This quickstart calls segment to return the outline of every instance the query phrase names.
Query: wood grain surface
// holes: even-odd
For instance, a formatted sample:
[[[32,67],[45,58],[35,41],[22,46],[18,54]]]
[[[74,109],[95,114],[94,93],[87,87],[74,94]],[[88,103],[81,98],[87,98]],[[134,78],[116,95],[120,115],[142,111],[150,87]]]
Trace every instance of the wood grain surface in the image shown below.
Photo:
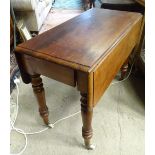
[[[69,66],[73,68],[78,69],[84,71],[89,71],[94,64],[98,63],[98,60],[106,54],[109,48],[116,44],[129,30],[141,17],[141,15],[137,13],[126,12],[110,10],[100,9],[91,9],[85,12],[78,16],[50,30],[22,44],[17,47],[16,51],[34,56],[43,59]]]

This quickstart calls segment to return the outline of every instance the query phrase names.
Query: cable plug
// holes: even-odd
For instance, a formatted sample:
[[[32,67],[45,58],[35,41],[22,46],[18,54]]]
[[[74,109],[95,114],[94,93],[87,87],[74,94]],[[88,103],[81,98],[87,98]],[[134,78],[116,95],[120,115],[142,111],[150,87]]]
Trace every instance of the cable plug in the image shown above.
[[[20,83],[20,80],[17,78],[15,78],[14,81],[15,84]]]

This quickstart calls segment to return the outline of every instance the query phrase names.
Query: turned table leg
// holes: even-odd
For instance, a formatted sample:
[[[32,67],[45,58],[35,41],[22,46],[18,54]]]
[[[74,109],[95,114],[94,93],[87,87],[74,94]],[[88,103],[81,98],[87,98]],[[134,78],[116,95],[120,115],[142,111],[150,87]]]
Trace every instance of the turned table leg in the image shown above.
[[[119,80],[123,80],[125,77],[127,73],[128,69],[128,59],[127,59],[121,68],[121,76]]]
[[[83,125],[82,130],[82,137],[83,135],[85,145],[87,149],[92,149],[96,148],[91,144],[91,141],[90,141],[93,135],[93,132],[91,124],[92,123],[93,107],[89,107],[87,103],[87,94],[85,93],[81,93],[81,112]]]
[[[37,101],[38,101],[39,109],[40,114],[43,119],[44,123],[47,125],[49,124],[48,115],[48,108],[46,104],[45,95],[44,89],[43,87],[42,78],[41,80],[40,75],[36,74],[38,75],[33,75],[31,76],[31,80],[33,91],[36,97]]]

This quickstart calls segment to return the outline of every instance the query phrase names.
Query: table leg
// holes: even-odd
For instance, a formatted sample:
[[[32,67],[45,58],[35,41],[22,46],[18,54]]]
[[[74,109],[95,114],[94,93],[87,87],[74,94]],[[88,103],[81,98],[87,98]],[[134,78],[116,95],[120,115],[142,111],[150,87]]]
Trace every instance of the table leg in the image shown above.
[[[121,68],[121,76],[119,80],[123,80],[125,77],[127,73],[128,69],[128,59],[127,59]]]
[[[90,141],[93,135],[93,132],[91,124],[92,122],[93,111],[93,107],[89,107],[87,103],[88,103],[87,100],[87,94],[85,93],[81,93],[81,112],[83,125],[82,130],[82,137],[83,135],[85,145],[87,149],[94,149],[94,147],[91,143]]]
[[[44,123],[47,125],[49,124],[48,115],[48,108],[46,104],[45,95],[44,89],[43,87],[42,78],[41,80],[40,75],[36,74],[38,75],[33,75],[31,76],[31,80],[33,91],[36,97],[37,101],[38,101],[39,109],[40,114],[43,119]]]

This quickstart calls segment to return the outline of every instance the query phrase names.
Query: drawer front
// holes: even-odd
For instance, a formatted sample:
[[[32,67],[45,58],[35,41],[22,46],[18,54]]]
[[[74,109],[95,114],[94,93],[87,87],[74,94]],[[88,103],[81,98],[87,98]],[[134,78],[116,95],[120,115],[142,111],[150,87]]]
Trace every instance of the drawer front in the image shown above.
[[[48,77],[53,79],[75,87],[76,83],[75,81],[75,77],[74,70],[68,67],[63,66],[55,63],[50,62],[46,60],[44,60],[27,55],[23,55],[24,65],[25,63],[25,68],[28,74],[32,75],[35,74],[40,74]]]

